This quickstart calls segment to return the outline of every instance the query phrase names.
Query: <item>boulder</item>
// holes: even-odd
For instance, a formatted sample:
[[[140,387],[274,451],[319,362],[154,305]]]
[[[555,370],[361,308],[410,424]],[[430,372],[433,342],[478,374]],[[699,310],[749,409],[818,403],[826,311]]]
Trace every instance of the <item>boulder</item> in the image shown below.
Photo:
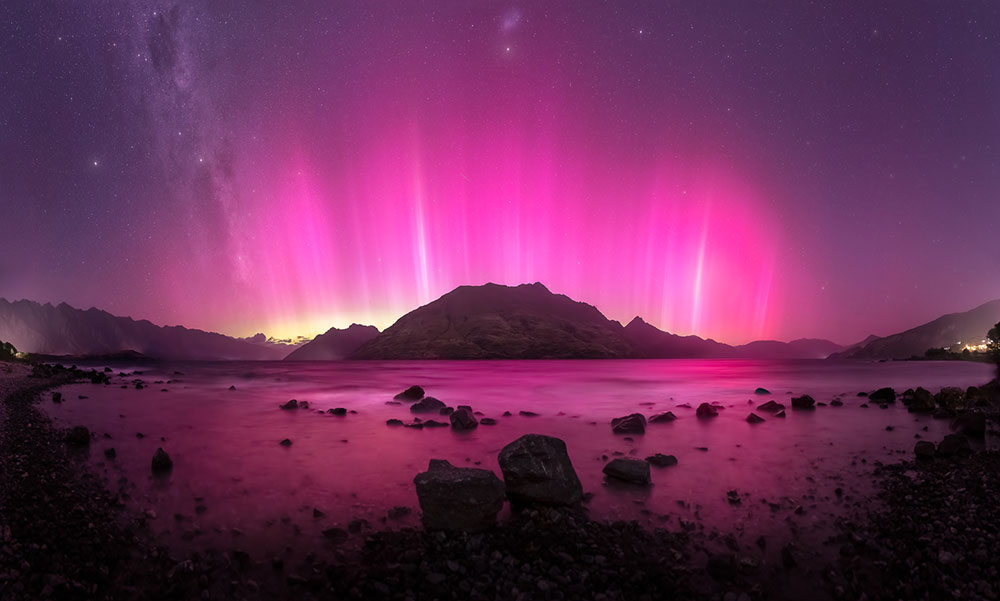
[[[620,458],[615,458],[603,467],[603,472],[606,476],[629,483],[645,485],[651,483],[650,466],[649,462],[632,459]]]
[[[935,446],[932,442],[926,441],[918,441],[913,449],[917,459],[933,459],[936,452]]]
[[[971,449],[967,438],[961,434],[950,434],[945,436],[943,440],[938,444],[937,451],[937,456],[947,457],[971,453]]]
[[[835,407],[839,407],[843,406],[843,402],[839,399],[835,399],[830,402],[830,405]]]
[[[774,414],[775,419],[776,418],[785,418],[786,414],[784,410],[781,410]]]
[[[157,448],[152,458],[151,465],[153,472],[160,472],[172,470],[173,464],[172,460],[169,456],[162,448]]]
[[[791,400],[791,404],[793,409],[814,409],[815,405],[815,401],[810,395],[804,395],[799,397],[793,397]]]
[[[444,407],[439,410],[439,414],[443,416],[450,416],[455,410],[454,408],[450,407]]]
[[[955,413],[952,411],[943,407],[937,407],[932,413],[932,417],[935,419],[951,419],[955,417]]]
[[[417,475],[414,479],[424,526],[429,530],[440,530],[470,532],[479,532],[493,527],[496,522],[496,516],[503,506],[505,491],[504,483],[491,471],[477,468],[457,468],[445,460],[431,459],[427,471]]]
[[[388,419],[385,423],[389,426],[402,426],[403,424],[402,420],[393,418],[394,419]]]
[[[437,421],[433,419],[429,419],[422,422],[422,426],[427,428],[448,427],[448,423]]]
[[[984,413],[976,412],[967,412],[956,418],[951,424],[951,429],[963,435],[981,437],[985,435],[986,429],[986,417]]]
[[[66,442],[72,445],[83,446],[89,446],[91,439],[91,437],[89,429],[83,426],[74,426],[66,436]]]
[[[645,433],[646,419],[641,413],[634,413],[627,416],[615,418],[611,420],[612,431],[616,434],[641,434]]]
[[[285,410],[291,410],[299,408],[299,404],[296,399],[292,399],[283,404],[279,404],[279,408]]]
[[[918,387],[914,392],[912,397],[909,401],[908,408],[909,412],[928,413],[933,411],[935,407],[935,402],[933,397],[930,392],[922,387]],[[906,404],[905,398],[903,403]]]
[[[649,418],[648,423],[665,423],[672,422],[678,418],[670,411],[666,412],[660,413],[654,415]]]
[[[62,401],[62,394],[59,392],[53,392],[51,398],[53,402],[57,403],[61,403]]]
[[[501,451],[498,458],[507,488],[507,495],[514,506],[526,506],[534,504],[551,506],[578,505],[582,498],[582,486],[569,457],[565,443],[558,438],[535,434],[527,434],[505,446]]]
[[[666,455],[659,453],[646,457],[645,461],[654,466],[659,467],[665,467],[677,465],[678,461],[676,457],[672,455]]]
[[[523,411],[519,411],[519,415],[525,417],[537,417],[539,414],[535,412],[521,410]]]
[[[346,408],[339,407],[337,408],[333,408],[328,410],[329,413],[336,416],[346,416],[347,412]]]
[[[759,387],[755,389],[754,393],[758,395],[766,395],[771,394],[770,391],[764,388],[760,387]]]
[[[965,408],[965,394],[962,389],[955,387],[945,387],[934,397],[937,405],[950,410],[956,410]]]
[[[757,410],[773,413],[778,413],[776,412],[781,411],[786,407],[782,404],[772,400],[762,404],[757,407]]]
[[[284,438],[286,439],[281,440],[279,444],[284,447],[288,447],[292,445],[292,441],[288,438]]]
[[[475,416],[471,407],[466,405],[460,405],[455,411],[451,413],[449,417],[452,428],[456,430],[470,430],[475,428],[480,424]]]
[[[115,459],[116,457],[116,449],[112,447],[111,447],[104,449],[104,454],[106,458],[111,459]]]
[[[718,416],[718,410],[713,406],[707,403],[701,403],[696,410],[696,414],[698,418],[712,418]]]
[[[895,402],[896,398],[896,394],[893,388],[889,387],[883,387],[869,394],[869,399],[874,402],[883,403]]]
[[[394,396],[395,401],[396,400],[417,401],[423,398],[425,393],[422,387],[414,385],[399,393]]]
[[[479,420],[479,424],[489,426],[496,425],[497,423],[496,419],[492,418],[484,417]]]
[[[445,403],[433,397],[426,397],[410,406],[411,413],[432,413],[430,412],[438,413],[441,408],[445,407]]]
[[[753,424],[763,423],[765,420],[756,414],[751,412],[747,417],[746,420],[748,423]]]

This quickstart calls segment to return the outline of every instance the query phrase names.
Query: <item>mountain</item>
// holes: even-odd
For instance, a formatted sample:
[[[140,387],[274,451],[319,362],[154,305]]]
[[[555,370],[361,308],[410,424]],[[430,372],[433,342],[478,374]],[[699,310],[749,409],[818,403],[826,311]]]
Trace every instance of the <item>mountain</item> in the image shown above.
[[[634,356],[634,348],[624,339],[622,326],[617,322],[609,320],[594,307],[551,292],[539,283],[510,287],[490,283],[480,286],[461,286],[430,303],[406,314],[376,338],[366,343],[351,356],[356,359],[550,359],[625,358]]]
[[[174,360],[268,360],[279,359],[288,353],[288,347],[281,348],[277,345],[260,345],[218,334],[178,326],[162,327],[145,320],[136,321],[127,317],[119,317],[94,308],[84,311],[63,303],[56,306],[24,300],[12,302],[0,298],[0,340],[9,341],[20,351],[40,354],[85,356],[106,355],[127,351],[134,351],[151,358]]]
[[[928,349],[957,346],[957,343],[978,345],[985,338],[986,334],[1000,319],[1000,298],[965,312],[948,314],[920,326],[889,336],[868,341],[859,348],[851,349],[835,354],[835,358],[872,359],[905,359],[914,356],[923,356]]]
[[[311,341],[295,350],[285,357],[285,360],[338,360],[347,358],[361,346],[379,335],[379,331],[376,327],[353,324],[345,329],[331,328]]]
[[[800,339],[786,343],[775,341],[757,341],[738,346],[732,346],[696,336],[681,336],[662,331],[636,316],[624,329],[625,338],[634,347],[636,356],[647,358],[731,358],[764,359],[824,358],[842,348],[829,340],[814,339]]]

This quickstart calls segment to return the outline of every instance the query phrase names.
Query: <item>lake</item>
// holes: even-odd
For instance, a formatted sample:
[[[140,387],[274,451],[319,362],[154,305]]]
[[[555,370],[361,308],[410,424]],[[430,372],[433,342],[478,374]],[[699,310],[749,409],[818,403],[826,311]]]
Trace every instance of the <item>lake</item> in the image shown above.
[[[886,362],[702,360],[632,360],[626,361],[290,362],[170,363],[114,367],[113,386],[79,384],[61,388],[66,402],[42,404],[58,426],[87,425],[97,436],[82,460],[128,494],[133,508],[149,511],[151,526],[175,549],[236,545],[264,558],[322,546],[321,530],[362,518],[379,528],[418,525],[420,515],[412,478],[436,457],[460,466],[480,466],[501,475],[496,459],[501,447],[528,432],[563,438],[586,492],[594,494],[587,506],[595,519],[637,519],[651,525],[689,529],[709,544],[753,545],[759,536],[778,541],[797,535],[820,544],[837,516],[863,508],[874,486],[870,474],[875,463],[911,458],[916,435],[937,442],[949,431],[947,421],[910,413],[899,403],[882,410],[856,395],[888,385],[896,389],[980,385],[992,377],[991,365],[961,362]],[[499,422],[467,432],[386,426],[390,417],[412,422],[409,404],[387,405],[395,394],[414,384],[451,406],[466,404]],[[642,488],[605,482],[601,469],[615,455],[641,458],[658,452],[677,456],[679,465],[653,469],[653,486]],[[626,437],[611,433],[610,419],[637,411],[649,416],[668,409],[678,415],[675,423],[649,424],[645,434]],[[757,412],[768,421],[753,426],[745,421],[752,408],[770,399],[789,405],[786,420]],[[164,447],[175,463],[167,477],[152,477],[149,464],[156,447]],[[840,397],[844,407],[822,406],[813,411],[791,410],[789,398],[807,393],[823,404]],[[715,419],[697,420],[694,409],[703,401],[724,405]],[[282,411],[277,406],[292,398],[311,403],[309,409]],[[387,518],[387,510],[399,506],[413,509],[409,515]],[[357,412],[338,417],[324,412],[336,406]],[[114,446],[118,457],[107,461],[102,450]],[[730,489],[742,495],[738,505],[726,499]],[[140,391],[131,384],[137,377],[147,384]],[[522,409],[540,414],[536,418],[517,415]],[[756,387],[769,388],[771,395],[755,395]],[[419,415],[447,422],[446,416]]]

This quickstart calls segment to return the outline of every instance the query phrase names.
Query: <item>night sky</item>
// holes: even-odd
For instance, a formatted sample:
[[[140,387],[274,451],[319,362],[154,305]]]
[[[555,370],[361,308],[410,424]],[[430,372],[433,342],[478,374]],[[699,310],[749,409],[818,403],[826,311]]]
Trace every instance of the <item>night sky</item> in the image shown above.
[[[663,329],[736,343],[759,338],[825,337],[847,344],[872,333],[887,334],[1000,296],[1000,8],[994,2],[651,2],[627,9],[624,2],[255,2],[228,0],[181,2],[7,2],[0,17],[0,296],[55,302],[233,334],[308,335],[356,321],[386,327],[402,314],[461,284],[543,282],[552,290],[595,305],[611,318],[627,321],[637,314]]]

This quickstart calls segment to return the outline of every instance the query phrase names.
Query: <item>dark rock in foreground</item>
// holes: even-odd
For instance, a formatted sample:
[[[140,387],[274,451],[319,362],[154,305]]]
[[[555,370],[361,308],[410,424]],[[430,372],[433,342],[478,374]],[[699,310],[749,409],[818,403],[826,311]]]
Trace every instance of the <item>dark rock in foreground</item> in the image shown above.
[[[603,473],[608,476],[615,479],[635,484],[648,484],[651,482],[650,469],[650,464],[644,461],[622,458],[615,458],[603,467]]]
[[[746,420],[748,423],[753,424],[763,423],[765,420],[759,416],[754,413],[750,413],[747,417]]]
[[[424,526],[430,530],[477,532],[491,528],[496,524],[496,516],[504,504],[505,486],[492,471],[475,468],[456,468],[447,461],[432,459],[426,472],[420,473],[414,478]]]
[[[161,448],[158,447],[152,458],[151,465],[153,472],[160,472],[172,470],[173,465],[173,461],[165,451]]]
[[[971,448],[967,439],[964,435],[958,434],[950,434],[945,436],[937,448],[937,455],[943,457],[948,457],[967,454],[971,453]]]
[[[616,434],[642,434],[645,432],[646,420],[642,414],[636,413],[627,416],[611,419],[612,431]]]
[[[967,436],[981,437],[985,435],[986,429],[986,417],[984,413],[974,412],[968,412],[956,418],[951,424],[951,429]]]
[[[527,434],[504,447],[499,454],[499,464],[504,476],[508,497],[515,506],[545,505],[550,506],[571,506],[579,504],[582,499],[582,486],[568,455],[565,443],[557,438],[535,434]]]
[[[698,407],[696,412],[697,417],[702,419],[709,418],[715,418],[718,414],[718,410],[713,406],[708,403],[701,403]]]
[[[935,445],[931,442],[927,441],[919,441],[915,444],[914,453],[918,459],[933,459],[936,453]]]

